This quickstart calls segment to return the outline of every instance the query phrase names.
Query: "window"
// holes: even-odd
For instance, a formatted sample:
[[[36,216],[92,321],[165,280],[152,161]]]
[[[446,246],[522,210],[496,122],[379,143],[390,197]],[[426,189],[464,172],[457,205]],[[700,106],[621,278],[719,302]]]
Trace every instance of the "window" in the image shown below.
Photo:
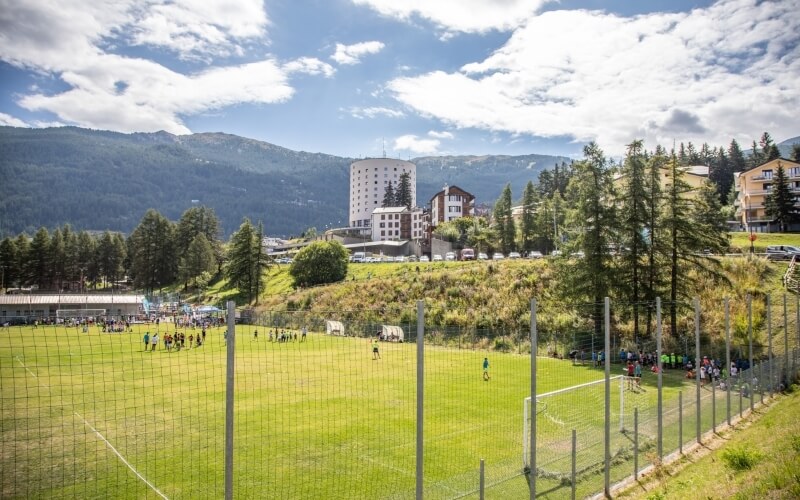
[[[769,192],[772,191],[773,184],[764,184],[764,190]]]
[[[793,177],[795,177],[800,176],[800,167],[793,167],[789,169],[789,175]]]
[[[773,175],[773,171],[771,170],[765,170],[761,172],[764,179],[772,179]]]
[[[380,222],[382,223],[379,223],[379,226],[380,228],[384,228],[385,227],[385,223],[384,222]]]
[[[381,216],[381,220],[385,220],[385,216],[383,213]]]

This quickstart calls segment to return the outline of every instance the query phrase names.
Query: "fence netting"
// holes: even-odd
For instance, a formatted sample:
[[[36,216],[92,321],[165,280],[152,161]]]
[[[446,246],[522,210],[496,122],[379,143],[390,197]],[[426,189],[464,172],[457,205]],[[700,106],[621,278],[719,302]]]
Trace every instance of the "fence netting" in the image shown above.
[[[415,498],[420,484],[425,499],[479,498],[482,486],[486,498],[529,498],[533,487],[537,497],[591,496],[697,443],[795,383],[800,364],[800,332],[798,299],[741,298],[729,300],[726,323],[721,318],[724,304],[617,303],[537,304],[535,345],[528,316],[520,318],[517,327],[475,329],[454,324],[468,314],[456,309],[427,317],[419,304],[353,311],[264,311],[229,330],[223,319],[166,315],[155,321],[122,321],[99,317],[40,318],[34,323],[5,325],[0,333],[0,479],[3,497],[170,498],[224,498],[226,473],[231,474],[234,498]],[[233,441],[225,443],[228,352],[233,358]],[[531,394],[531,362],[536,359],[535,394]],[[225,471],[226,452],[233,455],[233,468]],[[660,354],[658,350],[658,311],[662,317]],[[674,305],[677,323],[673,328],[669,314]],[[731,349],[725,345],[727,323]]]

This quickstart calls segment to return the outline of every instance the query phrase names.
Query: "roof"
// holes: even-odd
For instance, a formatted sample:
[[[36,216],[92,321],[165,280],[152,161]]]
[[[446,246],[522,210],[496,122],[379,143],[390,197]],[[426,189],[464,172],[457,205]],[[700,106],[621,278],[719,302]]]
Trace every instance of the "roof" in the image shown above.
[[[697,165],[691,166],[683,167],[684,172],[693,175],[708,177],[709,173],[709,167],[704,165]]]
[[[407,207],[403,206],[397,207],[382,207],[374,209],[372,213],[375,214],[399,213],[408,211]]]
[[[473,198],[474,199],[475,198],[473,194],[455,185],[445,185],[445,187],[441,190],[436,193],[432,196],[430,201],[432,201],[440,195],[444,193],[445,190],[452,190],[454,189],[459,191]]]
[[[765,166],[773,162],[788,162],[794,165],[800,165],[800,163],[794,161],[790,159],[781,157],[771,160],[759,165],[752,167],[751,168],[741,172],[738,172],[738,174],[743,174],[751,171]]]
[[[98,305],[102,304],[140,304],[144,299],[144,295],[118,294],[19,294],[4,294],[0,296],[0,305],[39,305],[62,304]]]

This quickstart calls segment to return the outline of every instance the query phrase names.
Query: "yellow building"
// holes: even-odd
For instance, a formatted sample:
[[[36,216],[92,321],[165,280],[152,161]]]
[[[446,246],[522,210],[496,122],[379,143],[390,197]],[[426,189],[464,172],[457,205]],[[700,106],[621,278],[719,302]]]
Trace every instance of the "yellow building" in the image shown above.
[[[736,218],[743,230],[748,231],[761,232],[778,231],[777,224],[771,224],[770,219],[766,214],[766,200],[774,185],[774,180],[779,166],[783,167],[789,187],[793,194],[800,195],[800,163],[789,160],[779,158],[743,172],[735,173],[734,177],[736,196],[735,204],[736,212]],[[797,199],[794,204],[800,209],[800,203]]]
[[[694,199],[694,197],[704,183],[708,181],[709,167],[700,165],[696,166],[679,167],[685,174],[682,179],[693,189],[688,194],[690,199]],[[665,166],[660,169],[659,175],[662,192],[667,190],[669,184],[671,184],[670,169]],[[614,178],[614,186],[618,192],[624,190],[626,183],[627,176],[623,175],[619,175]]]

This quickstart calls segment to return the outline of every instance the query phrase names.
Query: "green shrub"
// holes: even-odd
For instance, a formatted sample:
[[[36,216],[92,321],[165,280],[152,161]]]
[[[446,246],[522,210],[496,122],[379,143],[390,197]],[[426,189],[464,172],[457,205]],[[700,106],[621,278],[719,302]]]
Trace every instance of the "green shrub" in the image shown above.
[[[722,452],[721,457],[728,467],[736,471],[750,470],[763,458],[762,454],[755,450],[742,447],[732,447]]]

